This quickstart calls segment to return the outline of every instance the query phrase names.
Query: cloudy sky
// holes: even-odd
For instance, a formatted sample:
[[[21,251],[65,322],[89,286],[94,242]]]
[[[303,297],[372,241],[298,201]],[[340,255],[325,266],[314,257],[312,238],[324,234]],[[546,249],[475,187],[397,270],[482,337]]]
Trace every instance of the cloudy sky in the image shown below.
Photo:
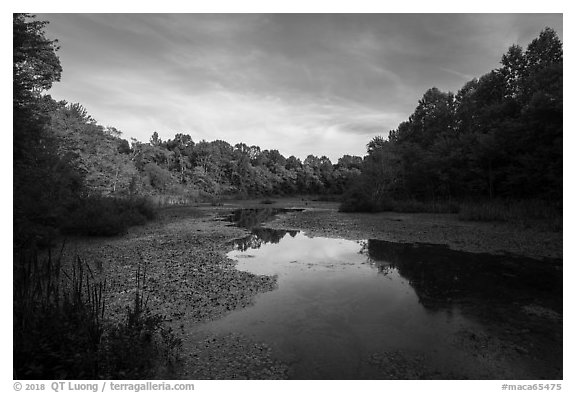
[[[100,124],[121,129],[124,137],[147,141],[155,130],[162,139],[169,139],[179,132],[190,134],[195,141],[221,139],[233,144],[240,142],[303,158],[309,154],[326,155],[334,161],[344,154],[365,155],[365,144],[375,135],[386,135],[412,113],[419,99],[428,88],[435,86],[442,90],[455,92],[467,81],[496,68],[502,55],[512,43],[525,47],[546,26],[553,27],[562,39],[562,16],[558,14],[354,14],[265,14],[40,14],[39,18],[50,22],[46,29],[47,37],[59,39],[61,47],[59,54],[63,68],[62,80],[49,91],[55,99],[81,103]]]

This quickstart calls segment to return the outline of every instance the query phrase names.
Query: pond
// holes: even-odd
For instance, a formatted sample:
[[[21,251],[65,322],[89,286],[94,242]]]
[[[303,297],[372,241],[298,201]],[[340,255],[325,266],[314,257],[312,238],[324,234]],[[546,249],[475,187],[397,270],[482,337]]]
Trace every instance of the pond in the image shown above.
[[[237,269],[260,275],[277,275],[277,290],[257,295],[254,305],[231,313],[222,319],[206,324],[203,329],[218,333],[239,332],[270,345],[278,358],[290,365],[290,379],[553,379],[562,377],[562,269],[560,261],[540,261],[510,256],[465,253],[437,245],[392,243],[379,240],[351,240],[310,236],[300,231],[276,230],[254,227],[250,236],[234,241],[234,250],[227,255],[237,261]]]

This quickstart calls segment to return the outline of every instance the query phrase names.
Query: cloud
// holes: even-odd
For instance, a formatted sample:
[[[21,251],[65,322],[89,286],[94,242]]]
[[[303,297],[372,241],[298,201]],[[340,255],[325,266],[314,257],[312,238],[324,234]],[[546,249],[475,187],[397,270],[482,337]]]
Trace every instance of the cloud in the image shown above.
[[[461,78],[466,81],[472,80],[474,77],[474,76],[456,71],[448,68],[443,67],[439,67],[441,70],[457,76]]]

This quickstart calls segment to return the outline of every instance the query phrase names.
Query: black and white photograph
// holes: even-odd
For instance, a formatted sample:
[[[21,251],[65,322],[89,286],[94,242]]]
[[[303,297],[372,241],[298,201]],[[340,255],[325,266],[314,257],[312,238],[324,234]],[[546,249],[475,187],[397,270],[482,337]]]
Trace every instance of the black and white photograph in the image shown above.
[[[139,391],[167,390],[200,391],[204,380],[378,381],[383,392],[390,380],[498,381],[491,390],[561,390],[566,371],[563,330],[563,13],[331,13],[329,7],[323,13],[13,13],[12,257],[12,383],[15,390],[77,391],[102,388],[120,390],[123,381],[149,381]],[[32,384],[39,381],[66,381],[66,385]]]

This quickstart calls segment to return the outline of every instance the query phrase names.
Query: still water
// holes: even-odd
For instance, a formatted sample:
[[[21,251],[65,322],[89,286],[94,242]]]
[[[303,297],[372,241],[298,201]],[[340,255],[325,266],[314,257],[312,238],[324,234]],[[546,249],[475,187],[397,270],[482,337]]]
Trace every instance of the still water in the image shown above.
[[[558,261],[543,262],[530,259],[459,252],[441,246],[393,243],[376,240],[352,240],[307,236],[305,232],[276,230],[254,227],[251,235],[234,241],[234,249],[227,256],[237,261],[237,269],[260,275],[277,275],[277,290],[257,295],[254,305],[231,313],[222,319],[206,324],[204,329],[220,333],[239,332],[270,345],[277,357],[290,365],[290,378],[309,379],[519,378],[551,378],[561,374],[562,312],[562,271]],[[548,352],[547,369],[529,359],[542,355],[542,351]],[[541,330],[538,321],[543,318],[547,327]],[[541,311],[536,319],[529,310]],[[545,345],[546,350],[540,349],[534,342]]]

